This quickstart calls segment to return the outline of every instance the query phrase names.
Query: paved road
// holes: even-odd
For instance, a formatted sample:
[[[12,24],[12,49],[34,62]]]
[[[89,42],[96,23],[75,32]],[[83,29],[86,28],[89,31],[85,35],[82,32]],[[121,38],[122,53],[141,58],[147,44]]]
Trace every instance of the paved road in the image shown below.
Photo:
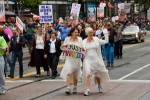
[[[46,75],[46,73],[42,73],[43,76],[39,79],[34,77],[35,73],[35,68],[30,68],[26,67],[25,70],[25,78],[21,79],[16,78],[12,80],[8,78],[7,81],[7,86],[8,90],[6,95],[0,96],[0,100],[30,100],[28,99],[37,100],[73,100],[77,99],[96,100],[102,99],[103,100],[150,100],[150,76],[149,72],[150,70],[150,61],[149,63],[150,55],[150,40],[149,42],[150,36],[148,35],[145,42],[143,43],[133,44],[135,43],[125,44],[124,47],[124,52],[123,59],[115,59],[115,67],[113,68],[109,68],[109,74],[111,78],[111,82],[107,83],[103,83],[102,85],[105,91],[104,93],[100,94],[98,92],[97,87],[93,82],[92,85],[91,89],[92,95],[89,97],[84,97],[83,94],[85,90],[85,89],[82,83],[80,81],[78,88],[78,94],[74,94],[70,96],[66,96],[64,93],[65,89],[65,84],[64,80],[63,80],[58,77],[54,80],[52,80],[48,77],[44,75]],[[27,65],[28,59],[24,60],[24,65]],[[18,69],[16,69],[16,76],[18,76]],[[61,66],[60,64],[59,70],[61,70]]]

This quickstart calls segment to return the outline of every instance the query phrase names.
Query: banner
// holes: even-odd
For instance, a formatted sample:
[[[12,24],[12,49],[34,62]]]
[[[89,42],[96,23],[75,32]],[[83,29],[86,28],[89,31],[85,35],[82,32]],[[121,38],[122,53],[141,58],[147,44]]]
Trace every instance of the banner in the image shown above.
[[[4,0],[0,0],[0,22],[5,22],[5,9]]]
[[[118,14],[119,12],[118,16],[119,14],[119,19],[117,20],[122,21],[124,21],[127,17],[125,10],[126,9],[123,9],[119,10]]]
[[[100,18],[104,17],[104,9],[106,6],[106,4],[104,3],[100,3],[98,8],[97,9],[97,17]]]
[[[131,3],[125,3],[125,10],[126,14],[129,14],[130,12],[131,7]]]
[[[64,50],[63,51],[63,56],[67,56],[75,58],[82,58],[80,59],[84,58],[84,55],[82,53],[82,48],[78,46],[74,45],[68,45],[66,49]]]
[[[120,3],[119,5],[118,3],[118,9],[119,7],[118,13],[119,19],[117,20],[122,21],[124,21],[126,17],[125,4],[124,3]]]
[[[79,15],[81,6],[81,4],[73,3],[72,2],[72,7],[70,15],[70,19],[75,20],[73,21],[78,22]]]
[[[87,20],[90,22],[95,22],[96,20],[96,13],[97,15],[96,11],[97,13],[97,8],[96,3],[87,3]]]
[[[17,18],[16,16],[16,25],[21,31],[23,34],[23,29],[25,26],[25,25],[18,16]]]
[[[53,18],[52,5],[39,5],[39,11],[40,19],[40,23],[53,23]]]

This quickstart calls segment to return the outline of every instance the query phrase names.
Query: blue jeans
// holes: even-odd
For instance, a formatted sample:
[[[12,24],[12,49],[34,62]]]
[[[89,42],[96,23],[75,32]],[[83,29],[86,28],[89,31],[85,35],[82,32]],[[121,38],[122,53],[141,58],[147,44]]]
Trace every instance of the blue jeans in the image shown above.
[[[11,55],[12,54],[8,55],[4,55],[5,65],[4,63],[5,67],[4,70],[6,74],[7,69],[8,71],[7,66],[7,61],[11,70],[12,66],[12,64],[11,57],[12,59]]]
[[[113,43],[109,43],[105,45],[106,52],[106,56],[107,64],[114,64],[114,48],[115,44]]]
[[[101,47],[102,57],[105,58],[106,58],[106,54],[105,45],[102,45]]]
[[[0,92],[5,91],[6,91],[5,77],[4,72],[4,59],[2,55],[0,58]]]
[[[23,57],[23,52],[21,51],[19,52],[12,52],[12,67],[10,71],[10,76],[14,77],[15,64],[18,57],[19,67],[19,75],[23,75],[23,59],[22,61]]]

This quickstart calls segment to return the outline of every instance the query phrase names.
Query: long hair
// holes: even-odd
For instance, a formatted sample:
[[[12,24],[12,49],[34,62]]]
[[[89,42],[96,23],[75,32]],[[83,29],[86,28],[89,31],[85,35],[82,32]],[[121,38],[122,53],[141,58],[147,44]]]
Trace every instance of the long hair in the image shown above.
[[[76,27],[72,28],[71,29],[67,36],[70,37],[68,36],[72,36],[72,33],[76,30],[79,32],[78,28]]]

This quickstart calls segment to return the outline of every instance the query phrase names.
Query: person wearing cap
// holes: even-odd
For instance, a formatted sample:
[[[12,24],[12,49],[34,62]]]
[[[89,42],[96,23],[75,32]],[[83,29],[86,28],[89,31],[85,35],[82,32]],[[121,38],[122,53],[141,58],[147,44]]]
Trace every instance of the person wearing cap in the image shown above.
[[[11,38],[10,45],[10,50],[12,53],[12,68],[11,68],[9,77],[12,78],[14,78],[14,73],[16,60],[18,59],[19,65],[19,77],[22,78],[23,78],[23,48],[25,44],[25,40],[23,36],[20,34],[22,34],[20,29],[13,28],[12,30],[13,32],[13,37]]]
[[[8,46],[4,38],[0,36],[0,95],[7,93],[6,92],[6,86],[5,81],[4,68],[4,60],[3,56],[6,51],[8,47]]]
[[[59,27],[60,35],[61,42],[62,41],[64,41],[70,31],[70,28],[67,27],[68,23],[69,22],[64,22],[62,27]]]

